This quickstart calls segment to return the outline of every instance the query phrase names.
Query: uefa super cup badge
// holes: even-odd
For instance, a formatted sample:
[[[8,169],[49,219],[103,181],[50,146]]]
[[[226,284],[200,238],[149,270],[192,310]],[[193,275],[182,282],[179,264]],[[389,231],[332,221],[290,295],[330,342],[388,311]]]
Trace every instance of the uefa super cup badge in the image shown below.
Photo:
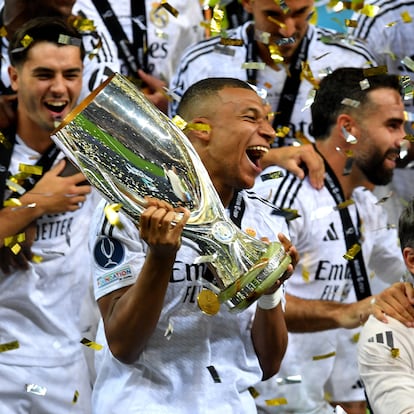
[[[231,243],[234,239],[235,235],[235,231],[233,227],[229,223],[222,221],[220,221],[213,224],[212,229],[212,234],[215,239],[220,242],[226,244]]]

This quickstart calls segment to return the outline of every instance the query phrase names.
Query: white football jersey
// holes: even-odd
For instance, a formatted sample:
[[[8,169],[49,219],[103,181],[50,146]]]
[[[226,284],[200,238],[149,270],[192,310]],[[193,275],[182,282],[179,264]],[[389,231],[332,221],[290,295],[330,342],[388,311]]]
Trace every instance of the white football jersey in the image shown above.
[[[206,316],[197,306],[197,295],[206,283],[203,275],[206,269],[206,264],[196,264],[195,260],[199,255],[192,243],[183,237],[183,243],[177,255],[157,327],[139,358],[132,365],[122,364],[114,358],[106,346],[97,366],[97,378],[93,394],[94,413],[127,412],[133,407],[137,412],[179,414],[222,412],[239,414],[256,412],[255,404],[248,388],[261,379],[262,373],[251,340],[251,324],[255,309],[255,304],[239,314],[229,313],[224,304],[215,316]],[[144,262],[147,249],[145,242],[140,239],[136,226],[121,213],[122,230],[112,226],[106,221],[102,203],[97,209],[91,229],[91,244],[94,254],[95,295],[97,299],[117,289],[134,284]],[[269,213],[272,208],[258,199],[253,193],[245,191],[241,193],[244,201],[243,208],[238,212],[241,219],[241,228],[256,232],[257,237],[267,237],[271,240],[277,240],[277,232],[287,232],[285,220],[277,217],[272,218]]]

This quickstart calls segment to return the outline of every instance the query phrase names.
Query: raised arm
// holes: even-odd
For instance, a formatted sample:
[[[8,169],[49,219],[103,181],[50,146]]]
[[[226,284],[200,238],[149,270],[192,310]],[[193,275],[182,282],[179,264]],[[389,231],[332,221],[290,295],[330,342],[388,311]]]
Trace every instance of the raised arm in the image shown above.
[[[153,200],[151,205],[143,212],[140,218],[140,236],[148,245],[148,252],[144,264],[136,281],[132,286],[117,290],[99,299],[98,303],[104,323],[107,341],[113,355],[123,363],[132,363],[138,358],[154,331],[159,319],[176,255],[181,245],[181,234],[189,215],[188,211],[184,209],[182,219],[175,224],[178,215],[167,203]]]

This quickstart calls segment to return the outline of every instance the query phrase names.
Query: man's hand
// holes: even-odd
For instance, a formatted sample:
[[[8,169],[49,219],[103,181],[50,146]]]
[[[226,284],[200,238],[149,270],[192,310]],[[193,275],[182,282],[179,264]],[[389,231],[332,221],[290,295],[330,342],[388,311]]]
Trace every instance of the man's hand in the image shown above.
[[[159,109],[166,114],[168,113],[168,99],[166,95],[162,89],[167,86],[165,82],[153,76],[148,74],[139,68],[138,73],[139,76],[147,86],[142,91],[151,102]]]
[[[261,160],[263,168],[273,165],[277,165],[289,171],[297,176],[302,180],[305,176],[305,172],[302,166],[306,166],[311,184],[314,188],[319,189],[323,188],[325,171],[323,159],[314,149],[312,145],[308,144],[306,144],[299,146],[289,146],[277,148],[272,148]]]
[[[15,122],[16,118],[16,113],[14,107],[17,97],[15,93],[10,95],[0,95],[0,130],[5,129],[11,126]]]
[[[412,284],[408,282],[398,282],[383,291],[379,294],[375,296],[375,300],[373,302],[373,315],[379,320],[385,323],[389,322],[385,316],[388,315],[399,321],[408,327],[414,327],[414,289]]]
[[[146,198],[148,204],[146,210],[140,215],[139,228],[141,237],[148,245],[150,249],[150,254],[157,256],[161,261],[163,257],[165,258],[174,258],[181,245],[181,235],[184,227],[191,213],[186,208],[173,208],[170,204],[165,201],[153,198]]]
[[[61,174],[64,170],[66,161],[62,160],[53,168],[44,174],[42,177],[31,190],[21,197],[22,204],[30,196],[30,203],[34,202],[39,210],[39,216],[45,214],[55,214],[70,211],[76,211],[86,199],[86,197],[91,191],[91,185],[79,185],[85,182],[85,176],[80,172],[70,176],[62,177]]]

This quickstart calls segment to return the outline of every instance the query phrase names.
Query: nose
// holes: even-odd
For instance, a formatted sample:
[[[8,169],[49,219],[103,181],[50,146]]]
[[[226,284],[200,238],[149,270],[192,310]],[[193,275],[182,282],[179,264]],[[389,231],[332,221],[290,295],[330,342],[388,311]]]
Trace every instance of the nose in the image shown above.
[[[266,140],[270,145],[272,144],[276,136],[276,132],[275,131],[267,119],[261,121],[259,126],[259,130],[258,131],[260,136]]]
[[[63,94],[66,90],[66,86],[65,79],[62,75],[56,74],[52,80],[50,90],[55,94]]]
[[[279,33],[282,36],[287,38],[293,36],[296,30],[295,24],[295,20],[291,17],[290,16],[286,16],[283,22],[283,24],[280,28]]]

